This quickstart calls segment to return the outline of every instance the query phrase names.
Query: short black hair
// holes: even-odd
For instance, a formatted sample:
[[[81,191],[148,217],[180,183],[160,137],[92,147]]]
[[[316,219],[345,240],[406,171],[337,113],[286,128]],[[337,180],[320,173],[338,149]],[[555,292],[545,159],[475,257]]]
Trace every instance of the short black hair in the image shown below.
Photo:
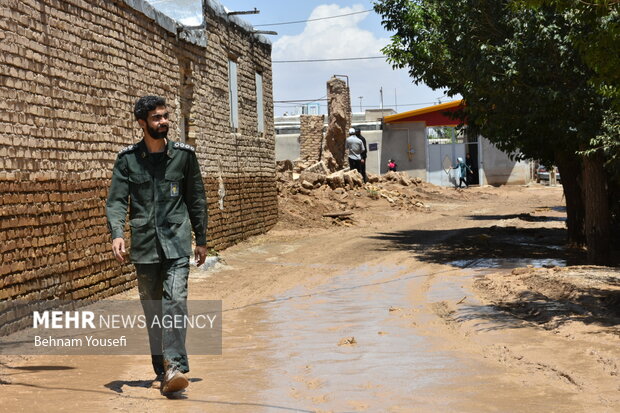
[[[157,108],[157,107],[166,106],[165,98],[157,96],[141,96],[136,102],[134,108],[134,113],[136,120],[143,119],[141,120],[146,120],[149,112]]]

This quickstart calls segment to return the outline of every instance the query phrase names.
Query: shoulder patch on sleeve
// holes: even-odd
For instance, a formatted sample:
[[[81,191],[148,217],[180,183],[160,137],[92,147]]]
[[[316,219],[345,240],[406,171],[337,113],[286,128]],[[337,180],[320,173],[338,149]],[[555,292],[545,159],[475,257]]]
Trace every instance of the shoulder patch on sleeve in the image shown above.
[[[181,142],[175,142],[173,146],[176,149],[181,149],[193,152],[195,152],[195,148],[192,146],[188,144]]]
[[[137,147],[137,145],[136,144],[132,144],[120,150],[118,153],[120,155],[130,152],[136,149]]]

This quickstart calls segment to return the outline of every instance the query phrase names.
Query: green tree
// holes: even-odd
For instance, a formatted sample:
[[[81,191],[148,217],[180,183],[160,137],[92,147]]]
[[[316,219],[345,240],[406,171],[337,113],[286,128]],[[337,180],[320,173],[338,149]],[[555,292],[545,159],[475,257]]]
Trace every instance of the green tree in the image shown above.
[[[516,158],[531,158],[558,165],[561,171],[567,206],[569,242],[580,244],[586,241],[590,260],[596,263],[607,263],[609,256],[610,230],[608,204],[599,200],[607,198],[606,187],[597,183],[606,182],[599,151],[586,158],[576,152],[591,149],[591,141],[601,133],[605,110],[609,108],[609,102],[590,81],[596,74],[585,62],[573,43],[574,33],[591,30],[589,23],[575,19],[572,10],[559,11],[549,6],[534,8],[516,7],[511,0],[383,0],[375,2],[374,9],[383,17],[383,25],[394,33],[391,43],[382,50],[394,67],[407,68],[415,83],[423,82],[433,88],[447,88],[449,94],[462,94],[467,104],[459,115],[473,129]]]
[[[516,7],[533,7],[550,6],[561,12],[571,12],[573,19],[580,21],[582,26],[586,25],[590,30],[576,30],[571,33],[571,39],[585,62],[594,74],[590,81],[598,90],[600,94],[611,99],[613,108],[606,112],[601,134],[590,142],[590,148],[581,153],[587,156],[604,157],[606,169],[609,173],[608,186],[610,190],[610,204],[617,224],[620,220],[620,69],[620,4],[620,0],[519,0]]]
[[[620,0],[515,0],[515,6],[520,7],[530,7],[539,8],[545,6],[550,6],[561,12],[570,12],[573,18],[588,26],[590,30],[584,31],[576,31],[572,33],[572,40],[585,62],[593,70],[594,75],[591,79],[592,83],[598,88],[600,93],[613,99],[615,110],[620,110],[620,62]]]

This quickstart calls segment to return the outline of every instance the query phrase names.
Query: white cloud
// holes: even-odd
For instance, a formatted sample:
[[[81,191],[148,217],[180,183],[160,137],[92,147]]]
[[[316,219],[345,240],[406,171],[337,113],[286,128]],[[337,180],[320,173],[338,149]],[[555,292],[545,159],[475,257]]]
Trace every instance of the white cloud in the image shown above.
[[[362,102],[364,106],[380,107],[380,87],[384,92],[384,107],[394,107],[397,95],[398,106],[397,110],[402,111],[420,108],[426,103],[434,103],[443,92],[433,91],[424,85],[414,86],[405,70],[392,70],[391,66],[383,59],[359,60],[309,63],[273,63],[273,78],[274,100],[317,99],[326,95],[326,82],[335,74],[349,76],[353,111],[360,111],[359,96],[363,96]],[[381,56],[380,49],[389,43],[389,38],[378,36],[360,26],[370,13],[361,13],[353,15],[308,22],[305,25],[302,32],[295,36],[284,35],[273,42],[272,60],[338,59],[343,58]],[[193,26],[201,23],[201,0],[148,0],[157,8],[184,24]],[[368,5],[359,4],[348,7],[341,7],[335,4],[325,4],[315,7],[307,19],[317,19],[364,11]],[[275,103],[275,113],[293,112],[297,109],[295,103]],[[321,101],[322,113],[326,113],[326,101]],[[418,105],[405,105],[418,102]]]
[[[367,15],[362,13],[344,17],[308,22],[301,34],[294,36],[283,36],[273,44],[273,60],[293,59],[324,58],[322,59],[362,56],[380,56],[379,50],[388,43],[388,39],[376,38],[371,32],[360,29],[358,25]],[[336,5],[322,5],[315,8],[308,19],[315,19],[358,12],[365,10],[361,4],[350,7],[340,7]]]
[[[441,91],[433,91],[427,87],[413,85],[405,69],[394,71],[385,59],[306,63],[273,63],[274,100],[314,99],[323,97],[326,93],[326,82],[335,74],[349,76],[353,111],[360,111],[360,95],[364,106],[373,106],[378,108],[380,104],[380,87],[384,92],[384,107],[395,106],[395,100],[399,103],[397,110],[402,111],[419,108],[425,105],[403,106],[412,103],[435,102]],[[272,60],[283,60],[334,59],[344,58],[382,56],[380,50],[389,43],[389,39],[375,36],[372,32],[362,29],[359,24],[369,15],[362,13],[344,17],[307,22],[303,32],[294,36],[282,36],[273,45]],[[340,15],[362,11],[366,9],[364,5],[355,5],[351,7],[340,7],[336,5],[320,5],[314,9],[308,19]],[[290,113],[295,110],[293,103],[276,103],[276,115],[286,111]],[[327,102],[321,102],[323,113]]]

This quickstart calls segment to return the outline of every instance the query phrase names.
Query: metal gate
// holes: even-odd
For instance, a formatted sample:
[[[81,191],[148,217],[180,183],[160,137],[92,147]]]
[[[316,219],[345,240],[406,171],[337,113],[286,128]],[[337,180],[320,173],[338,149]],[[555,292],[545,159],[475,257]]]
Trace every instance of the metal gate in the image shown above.
[[[470,184],[479,184],[479,167],[480,163],[478,139],[473,138],[466,139],[462,134],[458,134],[454,127],[443,127],[426,127],[426,134],[427,158],[427,182],[441,186],[454,186],[458,185],[460,173],[455,167],[459,157],[464,159],[469,152],[474,176],[470,176]]]

